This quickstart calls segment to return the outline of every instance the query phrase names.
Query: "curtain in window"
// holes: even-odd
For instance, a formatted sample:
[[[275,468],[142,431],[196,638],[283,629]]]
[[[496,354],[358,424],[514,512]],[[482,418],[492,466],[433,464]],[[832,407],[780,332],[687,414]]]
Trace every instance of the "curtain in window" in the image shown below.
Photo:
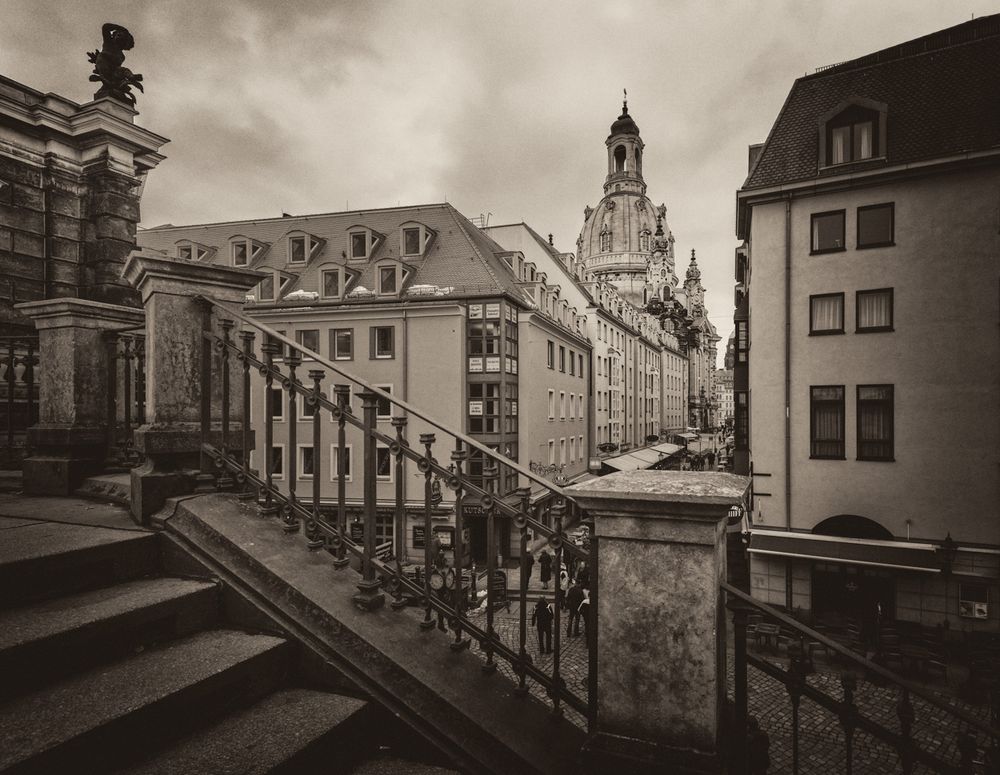
[[[811,302],[811,331],[841,331],[843,327],[843,296],[812,297]]]
[[[857,328],[878,328],[891,326],[891,296],[889,292],[880,292],[876,293],[860,293],[858,297],[858,313]]]
[[[856,159],[867,159],[872,157],[873,122],[867,122],[856,124],[854,128],[855,132],[855,142],[857,146],[855,156]]]
[[[893,428],[892,423],[892,386],[867,386],[858,388],[859,440],[858,457],[864,459],[884,459],[891,458],[893,454],[892,445]]]
[[[813,436],[811,454],[816,457],[843,457],[843,388],[837,387],[828,388],[813,388],[812,393],[812,430]]]
[[[847,161],[848,146],[850,135],[850,127],[836,127],[831,132],[831,164],[838,164]]]

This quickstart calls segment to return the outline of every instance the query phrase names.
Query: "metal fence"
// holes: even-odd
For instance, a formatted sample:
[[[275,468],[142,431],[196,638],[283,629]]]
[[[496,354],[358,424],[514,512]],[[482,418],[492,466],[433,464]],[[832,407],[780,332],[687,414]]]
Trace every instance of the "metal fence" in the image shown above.
[[[3,434],[3,451],[0,457],[0,468],[9,469],[20,468],[23,458],[30,454],[27,443],[27,429],[38,421],[39,349],[37,335],[0,337],[0,360],[2,384],[0,400],[0,430]]]

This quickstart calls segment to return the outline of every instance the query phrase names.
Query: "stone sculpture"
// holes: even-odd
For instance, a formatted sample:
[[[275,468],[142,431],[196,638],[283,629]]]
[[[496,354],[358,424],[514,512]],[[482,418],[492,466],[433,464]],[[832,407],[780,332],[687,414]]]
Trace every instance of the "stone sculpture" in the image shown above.
[[[125,58],[125,51],[131,50],[134,45],[134,38],[125,27],[111,23],[106,23],[102,26],[103,46],[101,50],[87,53],[88,60],[95,65],[89,80],[102,83],[102,87],[94,95],[95,99],[111,97],[135,106],[136,98],[130,91],[133,86],[144,92],[142,83],[143,77],[122,66]]]

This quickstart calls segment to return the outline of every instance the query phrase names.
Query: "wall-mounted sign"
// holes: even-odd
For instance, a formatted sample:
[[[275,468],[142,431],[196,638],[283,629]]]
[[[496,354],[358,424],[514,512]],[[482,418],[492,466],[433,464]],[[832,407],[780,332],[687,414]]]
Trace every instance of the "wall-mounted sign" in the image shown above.
[[[425,548],[425,526],[414,524],[412,527],[412,544],[414,548]]]
[[[469,360],[469,366],[468,368],[469,372],[480,373],[483,371],[483,357],[470,357]]]
[[[501,368],[500,357],[486,357],[486,372],[491,373],[496,373],[500,372]]]
[[[501,318],[501,307],[498,303],[496,304],[486,304],[486,310],[485,315],[487,319]]]
[[[483,315],[483,306],[480,304],[470,304],[468,310],[469,308],[469,319],[481,319]]]
[[[469,416],[483,416],[483,401],[469,401]]]
[[[451,548],[454,542],[454,527],[450,526],[436,526],[433,530],[435,535],[438,539],[442,547]]]

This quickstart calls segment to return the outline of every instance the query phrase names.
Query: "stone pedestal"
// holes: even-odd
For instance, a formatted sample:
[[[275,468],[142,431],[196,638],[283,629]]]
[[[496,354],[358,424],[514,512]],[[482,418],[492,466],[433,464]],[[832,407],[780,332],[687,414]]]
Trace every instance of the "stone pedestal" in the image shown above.
[[[135,447],[146,456],[145,464],[131,472],[132,515],[143,523],[162,506],[166,498],[193,492],[199,471],[201,438],[202,375],[206,369],[212,370],[211,399],[217,415],[221,400],[221,357],[214,347],[206,363],[203,350],[203,331],[221,332],[220,320],[225,317],[196,297],[203,296],[241,307],[247,293],[264,275],[258,272],[167,257],[157,252],[137,250],[130,255],[122,274],[124,279],[140,292],[146,315],[146,423],[135,432]],[[242,382],[235,359],[231,359],[230,430],[235,440],[241,437]]]
[[[107,400],[110,375],[110,367],[105,337],[108,332],[142,326],[144,314],[138,309],[73,298],[63,298],[24,303],[16,306],[18,311],[33,321],[39,333],[39,423],[28,430],[28,443],[35,453],[24,461],[24,488],[28,495],[67,495],[79,486],[84,478],[99,471],[107,450],[108,438]]]
[[[729,474],[667,471],[634,471],[613,474],[566,489],[594,519],[597,545],[597,606],[598,701],[596,730],[586,745],[586,760],[594,765],[593,771],[700,773],[724,772],[720,741],[725,694],[725,611],[719,585],[726,577],[725,525],[728,508],[744,501],[750,480]]]

